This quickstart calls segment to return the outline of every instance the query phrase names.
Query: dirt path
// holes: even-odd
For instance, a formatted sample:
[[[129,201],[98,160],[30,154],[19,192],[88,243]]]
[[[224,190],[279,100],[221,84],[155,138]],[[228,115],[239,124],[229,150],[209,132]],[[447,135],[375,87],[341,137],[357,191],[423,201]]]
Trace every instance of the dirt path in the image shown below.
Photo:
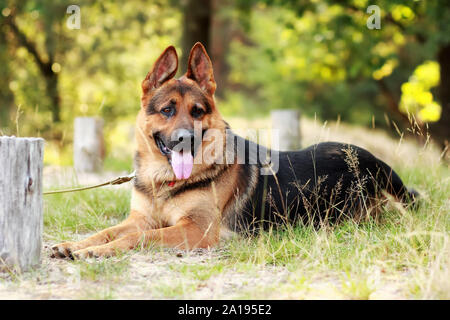
[[[220,267],[223,256],[221,249],[205,250],[196,250],[191,252],[169,249],[154,251],[134,252],[119,258],[101,259],[93,259],[83,262],[49,258],[49,248],[44,248],[43,253],[42,265],[36,270],[17,276],[6,273],[0,273],[0,299],[208,299],[347,299],[356,298],[355,293],[347,288],[339,275],[315,275],[313,279],[306,279],[301,276],[301,270],[289,271],[286,267],[272,266],[251,267],[248,271],[231,268],[221,271]],[[388,283],[375,280],[371,291],[366,298],[371,299],[406,299],[400,282],[394,281]],[[204,268],[215,270],[214,265],[219,267],[213,274],[197,273],[196,270]]]
[[[43,253],[42,265],[36,270],[16,277],[7,273],[0,274],[0,299],[84,299],[95,298],[141,299],[174,298],[201,299],[232,299],[247,291],[271,283],[285,281],[288,275],[287,269],[277,267],[265,267],[260,270],[252,271],[251,275],[240,272],[229,271],[212,276],[208,279],[196,279],[195,274],[177,271],[188,265],[207,266],[219,261],[221,255],[219,250],[197,250],[189,252],[167,249],[152,252],[134,253],[120,258],[100,259],[91,259],[80,264],[69,260],[49,258],[49,248],[44,248]]]

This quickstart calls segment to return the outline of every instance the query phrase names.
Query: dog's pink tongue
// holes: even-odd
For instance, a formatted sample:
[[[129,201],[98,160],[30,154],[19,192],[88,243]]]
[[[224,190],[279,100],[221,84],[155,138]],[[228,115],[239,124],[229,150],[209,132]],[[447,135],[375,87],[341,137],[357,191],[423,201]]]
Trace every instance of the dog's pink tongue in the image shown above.
[[[172,151],[171,160],[171,164],[174,172],[177,179],[188,179],[191,174],[193,166],[193,158],[191,153],[189,152],[183,152],[185,153],[180,152]]]

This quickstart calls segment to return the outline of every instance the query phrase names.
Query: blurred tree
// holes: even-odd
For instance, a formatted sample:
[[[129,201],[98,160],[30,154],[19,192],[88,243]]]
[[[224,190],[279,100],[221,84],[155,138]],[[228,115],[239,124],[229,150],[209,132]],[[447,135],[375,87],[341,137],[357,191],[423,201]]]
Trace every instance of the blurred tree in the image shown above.
[[[6,46],[0,46],[0,65],[2,66],[0,69],[0,95],[1,99],[0,114],[0,128],[7,128],[11,120],[11,116],[14,105],[14,96],[9,87],[11,79],[11,72],[10,67],[8,61],[9,60],[8,49]],[[6,43],[6,37],[4,33],[0,31],[0,43]],[[6,132],[0,132],[0,135],[10,133]]]
[[[55,59],[58,54],[65,49],[64,40],[59,32],[58,25],[64,17],[65,7],[61,1],[8,1],[8,6],[2,3],[1,7],[6,7],[8,10],[3,12],[2,30],[6,31],[5,25],[8,27],[18,45],[26,49],[33,58],[45,82],[46,94],[50,101],[47,106],[51,111],[53,122],[58,122],[62,119],[60,115],[61,109],[61,101],[58,89],[58,85],[59,79],[58,75],[59,69]],[[38,21],[38,28],[44,30],[45,37],[39,47],[35,41],[34,28],[29,27],[28,32],[23,30],[19,25],[18,18],[26,9],[41,17]]]
[[[156,0],[145,6],[138,0],[130,0],[125,3],[111,0],[99,2],[81,0],[77,3],[81,9],[81,29],[69,30],[66,25],[66,21],[69,16],[65,11],[72,2],[61,0],[54,1],[44,0],[10,1],[0,0],[0,61],[5,61],[5,68],[1,67],[0,91],[2,128],[3,132],[14,132],[2,126],[6,123],[10,129],[16,127],[11,121],[11,111],[20,105],[22,112],[20,124],[22,134],[33,135],[43,135],[46,139],[71,140],[72,123],[74,116],[100,116],[106,119],[106,134],[121,119],[134,116],[139,107],[140,83],[150,69],[154,61],[164,48],[179,41],[180,13],[169,6],[169,0]]]
[[[335,120],[339,114],[343,121],[369,124],[375,119],[376,126],[388,126],[383,121],[385,111],[397,122],[404,122],[404,128],[409,126],[408,112],[413,113],[422,128],[428,124],[433,137],[444,143],[449,136],[450,38],[450,11],[448,3],[442,0],[417,1],[381,0],[377,2],[381,10],[381,30],[369,30],[366,25],[369,15],[366,11],[369,2],[365,0],[320,1],[294,0],[155,0],[144,4],[139,0],[78,1],[81,11],[81,30],[69,30],[66,26],[68,0],[0,0],[0,116],[1,132],[15,133],[14,119],[20,115],[20,133],[70,141],[72,121],[75,116],[100,116],[106,119],[106,134],[122,119],[132,119],[139,107],[140,83],[161,51],[169,45],[182,45],[181,70],[186,71],[187,54],[194,43],[199,40],[206,45],[213,61],[218,89],[217,94],[223,113],[252,115],[266,112],[273,108],[300,108],[304,114]],[[22,111],[14,116],[14,112],[19,106]]]
[[[230,68],[227,59],[230,47],[230,44],[234,35],[234,30],[235,28],[232,14],[233,4],[232,0],[213,0],[212,5],[213,11],[212,16],[210,36],[210,48],[209,53],[211,57],[213,64],[215,80],[217,84],[216,96],[223,99],[225,90],[228,86],[228,79]]]
[[[201,42],[207,50],[213,63],[215,80],[217,84],[216,96],[223,97],[224,90],[227,86],[227,80],[229,69],[226,58],[228,51],[232,35],[232,24],[231,10],[233,6],[232,0],[187,0],[183,1],[173,1],[170,3],[183,12],[183,32],[181,44],[182,46],[182,55],[180,59],[180,71],[185,72],[187,68],[187,59],[191,48],[197,42]]]
[[[181,2],[183,14],[183,26],[182,30],[183,34],[182,39],[182,54],[181,65],[183,71],[187,70],[187,58],[192,47],[197,42],[201,42],[205,47],[208,52],[210,45],[212,13],[212,0],[186,0]]]
[[[450,43],[440,46],[438,53],[438,60],[440,67],[440,78],[439,95],[442,109],[440,119],[436,122],[430,124],[430,128],[433,135],[440,137],[441,141],[445,141],[448,145],[450,138]],[[450,24],[450,16],[448,21],[447,28]]]
[[[401,86],[412,75],[415,68],[427,60],[436,60],[440,66],[440,83],[438,89],[439,106],[435,101],[433,106],[442,110],[438,121],[429,124],[433,138],[444,145],[450,136],[449,66],[450,22],[450,6],[448,1],[439,0],[421,1],[377,1],[381,14],[381,30],[370,30],[366,25],[369,14],[365,11],[370,4],[367,0],[315,1],[291,0],[280,1],[274,0],[237,0],[237,6],[242,13],[243,26],[251,26],[249,34],[257,48],[235,46],[237,54],[232,74],[234,80],[260,91],[260,95],[278,103],[277,107],[283,106],[290,107],[301,105],[303,111],[313,110],[326,119],[342,114],[344,119],[353,121],[364,115],[357,111],[370,110],[379,118],[383,118],[379,111],[384,109],[391,117],[403,123],[403,129],[410,126],[409,116],[400,108]],[[420,109],[413,114],[422,130],[427,119],[422,119]],[[284,86],[271,84],[278,79]],[[252,73],[251,68],[257,68]]]

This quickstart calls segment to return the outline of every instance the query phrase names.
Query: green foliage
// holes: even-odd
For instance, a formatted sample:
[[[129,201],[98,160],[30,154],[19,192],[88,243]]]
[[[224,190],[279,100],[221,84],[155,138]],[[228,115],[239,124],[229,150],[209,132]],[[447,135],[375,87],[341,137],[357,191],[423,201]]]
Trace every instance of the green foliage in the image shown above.
[[[368,124],[374,114],[378,125],[383,126],[383,115],[392,99],[401,95],[396,93],[416,68],[426,59],[436,59],[437,47],[448,42],[448,24],[443,26],[443,20],[449,21],[450,7],[441,1],[414,2],[394,1],[379,1],[375,3],[381,8],[381,30],[371,30],[365,25],[369,16],[366,12],[369,1],[313,1],[308,3],[301,1],[238,1],[237,9],[246,14],[242,22],[248,37],[247,42],[236,42],[232,44],[232,54],[229,60],[232,66],[231,81],[245,88],[257,107],[253,112],[265,112],[273,108],[297,108],[309,115],[317,115],[323,119],[335,119],[339,114],[344,121]],[[437,103],[429,104],[413,111],[418,119],[424,121],[434,121],[438,120]]]
[[[17,24],[22,32],[33,42],[44,59],[48,59],[47,54],[53,55],[55,60],[53,72],[58,73],[62,123],[51,123],[51,102],[45,93],[45,83],[32,55],[24,47],[19,44],[7,26],[2,26],[3,36],[9,41],[1,43],[0,58],[8,61],[6,70],[2,69],[5,74],[0,79],[1,88],[10,88],[1,97],[3,103],[7,93],[13,96],[7,109],[2,107],[0,113],[4,119],[1,130],[6,134],[17,134],[15,123],[17,106],[20,106],[19,125],[21,135],[41,135],[51,139],[50,132],[61,131],[59,138],[71,142],[73,118],[77,116],[102,116],[105,120],[107,133],[113,129],[117,120],[136,114],[140,107],[140,83],[152,66],[153,62],[164,48],[179,41],[180,12],[168,6],[166,1],[160,0],[142,6],[140,1],[128,1],[124,3],[113,1],[98,2],[82,1],[77,3],[81,9],[81,29],[69,30],[66,25],[67,18],[66,9],[72,3],[68,1],[0,1],[0,11],[6,8],[15,8]],[[7,19],[3,15],[0,19]]]
[[[432,61],[428,61],[417,67],[408,82],[404,83],[401,88],[402,92],[402,95],[400,103],[400,111],[417,114],[422,121],[431,122],[439,120],[441,112],[441,107],[438,103],[434,101],[433,96],[429,89],[438,85],[440,77],[439,72],[439,64]]]
[[[305,115],[326,120],[339,118],[344,121],[369,125],[374,119],[378,127],[386,126],[384,113],[402,118],[400,111],[412,112],[420,122],[436,121],[445,110],[439,107],[447,105],[438,95],[437,65],[424,62],[435,61],[440,48],[450,43],[450,7],[446,1],[377,1],[381,11],[381,30],[369,30],[366,25],[369,15],[366,11],[369,1],[363,0],[331,1],[267,0],[225,1],[215,19],[225,12],[232,25],[230,49],[225,55],[230,69],[227,85],[218,105],[224,115],[258,116],[276,108],[297,108]],[[181,45],[183,7],[175,0],[157,0],[143,5],[141,1],[78,1],[81,11],[81,30],[71,30],[66,27],[68,1],[32,0],[21,1],[0,0],[0,134],[41,136],[52,141],[51,157],[46,156],[47,163],[71,164],[71,156],[68,149],[72,140],[73,120],[75,116],[99,116],[104,118],[108,152],[123,153],[112,148],[117,146],[117,131],[121,121],[131,122],[139,109],[140,84],[156,58],[167,45]],[[61,122],[54,122],[54,102],[49,94],[48,83],[35,57],[18,38],[6,21],[13,15],[19,29],[32,44],[43,62],[52,61],[51,71],[58,83]],[[434,77],[432,84],[422,83],[416,76],[424,70]],[[124,158],[110,163],[110,168],[129,167]]]

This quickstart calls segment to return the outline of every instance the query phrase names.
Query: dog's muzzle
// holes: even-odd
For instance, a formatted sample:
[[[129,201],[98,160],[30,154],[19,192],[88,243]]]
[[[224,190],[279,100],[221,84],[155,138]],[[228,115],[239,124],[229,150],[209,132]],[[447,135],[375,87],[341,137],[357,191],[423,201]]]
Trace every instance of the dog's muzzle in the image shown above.
[[[159,133],[154,134],[155,141],[162,155],[166,156],[173,170],[175,175],[178,180],[184,179],[188,179],[191,174],[193,167],[193,160],[195,156],[194,130],[178,129],[172,133],[171,141],[165,141],[164,137]]]

